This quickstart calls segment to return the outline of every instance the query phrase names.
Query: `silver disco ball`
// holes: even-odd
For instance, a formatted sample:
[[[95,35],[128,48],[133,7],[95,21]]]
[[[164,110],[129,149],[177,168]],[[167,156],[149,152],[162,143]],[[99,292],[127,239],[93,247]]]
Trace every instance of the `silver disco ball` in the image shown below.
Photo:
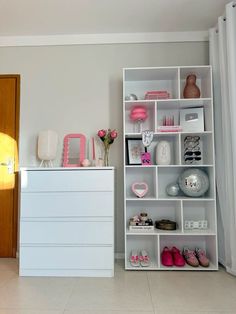
[[[209,179],[207,174],[203,171],[199,169],[194,168],[192,169],[188,169],[183,171],[179,177],[178,181],[179,185],[180,188],[185,195],[192,197],[199,197],[205,194],[209,188]]]

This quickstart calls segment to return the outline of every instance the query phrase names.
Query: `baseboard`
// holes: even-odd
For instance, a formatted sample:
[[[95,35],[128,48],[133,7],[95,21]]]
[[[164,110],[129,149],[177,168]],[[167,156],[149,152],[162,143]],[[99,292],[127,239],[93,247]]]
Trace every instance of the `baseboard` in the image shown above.
[[[125,254],[123,253],[115,253],[115,259],[124,259],[125,258]]]

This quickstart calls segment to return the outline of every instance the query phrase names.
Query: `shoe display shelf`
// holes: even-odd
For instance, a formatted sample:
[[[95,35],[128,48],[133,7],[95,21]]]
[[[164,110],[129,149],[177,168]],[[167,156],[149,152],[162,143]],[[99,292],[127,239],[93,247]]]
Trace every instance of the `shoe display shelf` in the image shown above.
[[[218,270],[217,234],[215,190],[214,132],[212,83],[211,66],[175,67],[149,68],[126,68],[123,72],[123,117],[124,135],[123,139],[124,145],[124,209],[125,231],[125,268],[131,270]],[[186,169],[197,168],[207,173],[210,182],[208,191],[202,197],[191,197],[181,194],[175,197],[167,195],[166,189],[167,185],[178,180],[179,175]],[[188,265],[181,267],[166,267],[161,264],[161,253],[165,246],[170,248],[175,246],[181,250],[185,247],[193,249],[199,247],[205,250],[210,262],[209,267],[192,267]],[[176,132],[160,132],[159,127],[163,122],[163,117],[171,116],[174,124],[181,127],[180,114],[182,109],[190,109],[203,108],[204,129],[195,131],[182,129]],[[151,144],[147,149],[151,156],[151,165],[132,164],[129,160],[127,141],[131,139],[142,139],[142,130],[153,130],[153,139]],[[168,219],[177,222],[177,229],[172,231],[155,229],[151,230],[129,230],[129,219],[142,212],[146,212],[153,222],[160,219]],[[201,159],[192,163],[186,163],[184,156],[184,142],[187,136],[198,136],[200,140]],[[171,149],[171,165],[161,165],[156,163],[156,148],[159,142],[164,140],[169,142]],[[183,98],[183,92],[187,76],[193,73],[197,76],[197,85],[201,92],[200,98]],[[130,263],[130,255],[132,250],[139,251],[144,248],[149,254],[151,263],[149,267],[132,267]],[[147,118],[137,124],[130,119],[130,112],[136,105],[146,108]],[[143,197],[137,197],[131,189],[134,182],[140,183],[145,182],[148,187],[148,193]],[[166,99],[145,99],[145,94],[151,90],[168,91],[170,98]],[[189,229],[185,228],[186,221],[207,221],[207,229]]]

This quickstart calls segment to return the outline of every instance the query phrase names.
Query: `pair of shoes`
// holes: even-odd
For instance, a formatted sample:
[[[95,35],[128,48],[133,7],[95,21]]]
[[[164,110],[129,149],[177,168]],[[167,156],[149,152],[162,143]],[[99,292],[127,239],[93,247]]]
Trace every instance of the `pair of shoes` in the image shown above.
[[[175,265],[173,266],[181,267],[185,266],[185,261],[179,249],[175,247],[172,247],[172,249],[167,248],[169,247],[164,247],[164,248],[161,254],[161,259],[162,265],[167,266],[169,267]]]
[[[206,256],[206,254],[204,250],[200,248],[195,248],[195,250],[192,250],[186,247],[184,247],[183,251],[183,255],[186,261],[186,263],[193,267],[198,267],[199,265],[203,267],[208,267],[209,265],[209,260]]]
[[[150,258],[146,250],[143,249],[141,249],[139,255],[137,250],[132,250],[130,256],[130,262],[131,266],[135,267],[139,267],[141,265],[143,267],[149,267],[150,265]]]

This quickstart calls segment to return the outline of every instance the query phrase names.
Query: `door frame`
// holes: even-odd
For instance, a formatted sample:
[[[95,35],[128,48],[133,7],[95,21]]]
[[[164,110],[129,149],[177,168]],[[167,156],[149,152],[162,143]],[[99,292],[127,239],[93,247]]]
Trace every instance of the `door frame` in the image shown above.
[[[18,199],[18,195],[19,193],[18,188],[18,184],[19,172],[16,172],[15,176],[15,185],[13,197],[13,220],[12,241],[12,257],[16,257],[18,245],[17,241],[18,237],[18,206],[19,208]],[[19,156],[19,128],[20,120],[19,122],[20,116],[20,75],[18,74],[0,74],[0,78],[15,78],[16,82],[15,88],[16,92],[15,107],[15,139],[17,146],[17,150]]]

